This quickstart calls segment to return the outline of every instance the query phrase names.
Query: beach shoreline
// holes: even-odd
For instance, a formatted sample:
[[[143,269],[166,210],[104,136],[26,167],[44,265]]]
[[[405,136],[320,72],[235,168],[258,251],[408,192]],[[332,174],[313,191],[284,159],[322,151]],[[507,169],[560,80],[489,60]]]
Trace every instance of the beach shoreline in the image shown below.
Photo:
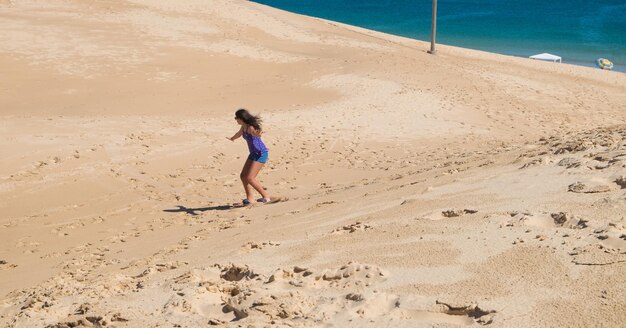
[[[549,19],[543,28],[539,27],[544,8],[536,3],[530,4],[524,9],[516,8],[509,10],[490,2],[473,4],[467,1],[466,4],[458,3],[440,4],[439,16],[438,43],[463,48],[525,58],[536,54],[548,52],[562,57],[564,62],[575,65],[598,68],[595,61],[601,57],[611,59],[615,64],[614,71],[625,72],[624,59],[619,48],[621,35],[616,35],[615,21],[604,22],[610,17],[594,17],[599,25],[590,27],[587,31],[581,30],[585,20],[592,19],[593,11],[583,12],[579,8],[570,13],[571,17],[561,23],[561,19]],[[431,3],[396,2],[393,6],[371,2],[331,4],[322,1],[317,4],[297,2],[284,2],[280,0],[269,0],[256,3],[296,14],[342,22],[351,25],[426,42],[430,42]],[[500,25],[498,32],[480,27],[484,26],[496,26]],[[498,14],[509,16],[510,22],[500,21]],[[609,2],[598,3],[599,8],[611,7]],[[527,16],[530,11],[536,14],[524,18],[524,24],[520,24],[521,16]],[[474,14],[481,16],[480,20],[473,19]],[[555,35],[553,40],[548,40],[551,34]],[[534,34],[527,31],[524,29],[532,29]],[[608,25],[601,29],[603,22]],[[508,31],[507,38],[502,36]],[[400,14],[397,7],[402,8]],[[581,38],[580,34],[588,35]]]

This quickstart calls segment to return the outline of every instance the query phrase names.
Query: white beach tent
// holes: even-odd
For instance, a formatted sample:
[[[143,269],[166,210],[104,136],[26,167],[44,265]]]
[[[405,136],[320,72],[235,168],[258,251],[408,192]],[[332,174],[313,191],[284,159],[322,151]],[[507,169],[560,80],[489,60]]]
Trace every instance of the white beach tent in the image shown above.
[[[542,60],[556,62],[561,62],[561,57],[547,53],[541,53],[543,54],[539,54],[531,56],[529,58],[537,60]]]

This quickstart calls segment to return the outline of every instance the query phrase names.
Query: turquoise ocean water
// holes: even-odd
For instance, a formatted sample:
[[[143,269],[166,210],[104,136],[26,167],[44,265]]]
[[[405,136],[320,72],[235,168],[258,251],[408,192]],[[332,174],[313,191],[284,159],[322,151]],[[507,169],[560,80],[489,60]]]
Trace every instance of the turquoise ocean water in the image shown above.
[[[545,52],[561,56],[564,63],[588,66],[594,66],[597,58],[604,57],[614,62],[616,71],[626,71],[626,0],[438,0],[437,43],[524,57]],[[430,42],[430,32],[432,0],[254,0],[256,2],[293,12],[327,19],[388,33]]]

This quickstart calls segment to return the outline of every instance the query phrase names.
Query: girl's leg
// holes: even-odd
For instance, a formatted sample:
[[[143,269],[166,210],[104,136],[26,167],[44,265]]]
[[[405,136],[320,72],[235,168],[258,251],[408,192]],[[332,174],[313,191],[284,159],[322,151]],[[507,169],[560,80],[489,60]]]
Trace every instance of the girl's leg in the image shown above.
[[[247,179],[249,186],[251,186],[261,194],[263,198],[267,201],[271,200],[270,199],[268,194],[263,187],[256,179],[256,177],[263,166],[264,164],[259,162],[253,161],[251,161],[250,167],[248,172]]]
[[[255,201],[254,200],[252,187],[250,185],[248,177],[249,177],[252,164],[254,162],[248,159],[245,163],[240,174],[240,178],[243,184],[244,189],[246,194],[246,198],[251,202]]]

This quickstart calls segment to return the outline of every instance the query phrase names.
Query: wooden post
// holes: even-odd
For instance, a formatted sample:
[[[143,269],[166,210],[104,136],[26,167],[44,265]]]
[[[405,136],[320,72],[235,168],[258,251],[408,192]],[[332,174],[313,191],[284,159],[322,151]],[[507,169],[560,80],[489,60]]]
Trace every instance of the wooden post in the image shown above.
[[[428,53],[432,54],[436,54],[435,43],[436,45],[436,28],[437,8],[437,0],[433,0],[432,5],[432,17],[431,38],[431,47]]]

